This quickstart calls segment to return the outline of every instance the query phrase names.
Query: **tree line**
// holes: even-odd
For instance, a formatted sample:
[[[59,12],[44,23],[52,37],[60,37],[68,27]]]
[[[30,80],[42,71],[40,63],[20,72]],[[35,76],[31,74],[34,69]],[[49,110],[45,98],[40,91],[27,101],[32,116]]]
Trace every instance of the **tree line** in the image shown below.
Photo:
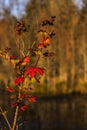
[[[37,34],[36,32],[37,26],[40,21],[50,17],[51,16],[56,16],[54,28],[55,34],[56,34],[53,39],[52,42],[50,49],[54,52],[54,56],[49,58],[48,61],[45,57],[45,60],[42,59],[41,63],[38,64],[46,66],[47,71],[42,80],[42,83],[44,87],[45,85],[44,89],[55,93],[57,92],[66,91],[76,91],[78,87],[76,86],[82,86],[80,87],[79,87],[78,91],[87,91],[86,89],[87,79],[87,4],[86,0],[83,0],[83,5],[81,9],[80,9],[74,4],[73,0],[30,0],[27,5],[25,11],[26,13],[20,18],[25,20],[28,31],[28,35],[24,37],[23,38],[28,48],[37,38]],[[4,9],[4,15],[2,19],[0,21],[0,50],[4,49],[5,47],[10,46],[11,48],[14,46],[13,52],[11,52],[15,55],[16,48],[15,44],[17,39],[16,35],[14,35],[14,31],[13,30],[14,26],[18,20],[16,17],[11,15],[9,11],[9,10]],[[10,77],[8,73],[7,72],[9,69],[9,73],[11,69],[10,66],[7,62],[0,59],[0,70],[1,74],[0,79],[3,80],[2,75],[9,77],[8,81],[9,80],[13,80],[11,79],[11,75],[12,73],[14,76],[14,72],[10,72]],[[2,69],[2,65],[6,66]],[[6,84],[9,82],[5,80]],[[85,86],[84,89],[83,88],[82,90],[83,86]]]

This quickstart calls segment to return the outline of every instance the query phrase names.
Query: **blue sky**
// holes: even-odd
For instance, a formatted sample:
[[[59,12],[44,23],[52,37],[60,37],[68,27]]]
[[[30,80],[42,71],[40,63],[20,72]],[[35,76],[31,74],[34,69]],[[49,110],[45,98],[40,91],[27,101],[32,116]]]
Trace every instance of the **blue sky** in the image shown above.
[[[29,0],[0,0],[0,12],[2,8],[1,6],[4,4],[6,8],[7,6],[7,8],[11,7],[11,14],[16,15],[18,17],[19,17],[23,14],[26,12],[24,12],[25,8],[26,5]]]
[[[75,5],[79,5],[77,6],[81,8],[82,6],[82,0],[75,0],[73,1],[77,4]]]
[[[11,12],[12,14],[18,16],[16,17],[20,17],[22,14],[26,13],[24,12],[25,8],[26,5],[29,0],[0,0],[0,8],[1,10],[1,5],[4,4],[5,4],[5,6],[9,8],[11,4]],[[76,4],[76,6],[77,4],[80,9],[82,5],[82,0],[73,0]],[[18,5],[18,6],[17,7],[17,5]]]

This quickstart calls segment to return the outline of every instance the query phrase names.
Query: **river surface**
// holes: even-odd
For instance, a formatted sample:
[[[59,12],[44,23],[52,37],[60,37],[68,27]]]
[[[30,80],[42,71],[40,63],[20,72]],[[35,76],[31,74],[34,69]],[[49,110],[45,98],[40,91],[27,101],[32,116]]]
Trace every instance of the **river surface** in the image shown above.
[[[17,130],[87,130],[87,97],[85,96],[74,96],[62,97],[58,96],[60,97],[50,98],[39,98],[37,102],[29,105],[29,106],[28,110],[24,112],[20,111],[20,115],[17,122],[18,125]],[[11,123],[12,123],[13,116],[14,110],[15,109],[11,108],[11,103],[9,99],[6,97],[8,97],[5,93],[4,95],[0,95],[0,102],[2,106],[5,110],[9,110],[7,111],[7,115]],[[8,130],[5,122],[2,116],[0,114],[0,130]]]

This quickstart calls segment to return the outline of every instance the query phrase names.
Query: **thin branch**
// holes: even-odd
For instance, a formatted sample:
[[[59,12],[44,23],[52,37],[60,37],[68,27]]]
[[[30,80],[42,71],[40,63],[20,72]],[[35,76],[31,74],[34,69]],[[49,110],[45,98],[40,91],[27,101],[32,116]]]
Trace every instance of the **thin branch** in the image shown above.
[[[11,127],[10,123],[7,118],[6,114],[4,112],[0,106],[0,108],[1,112],[8,126],[10,130],[12,130]]]
[[[12,130],[15,130],[17,120],[19,107],[18,105],[16,108],[14,119]]]
[[[25,48],[25,43],[22,37],[22,47],[21,52],[24,57],[25,55],[24,50],[25,50],[24,46]]]
[[[40,55],[39,55],[35,64],[35,68],[36,67],[39,61],[40,57]]]
[[[20,59],[20,41],[18,44],[18,55]]]
[[[17,106],[15,112],[14,119],[13,123],[12,130],[15,130],[17,119],[18,116],[19,106]],[[20,90],[19,88],[18,97],[18,101],[19,103],[20,94]]]
[[[31,47],[33,50],[34,45],[36,44],[36,40],[35,40],[32,45]],[[27,53],[28,57],[30,54],[29,50]]]

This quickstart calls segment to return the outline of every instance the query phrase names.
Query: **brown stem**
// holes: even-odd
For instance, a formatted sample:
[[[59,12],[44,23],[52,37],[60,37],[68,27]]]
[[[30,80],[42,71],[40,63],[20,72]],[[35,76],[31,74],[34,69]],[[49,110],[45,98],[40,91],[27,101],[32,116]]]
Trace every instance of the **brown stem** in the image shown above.
[[[4,112],[0,106],[0,108],[1,112],[9,128],[9,130],[12,130],[11,127],[10,123],[7,118],[6,114]]]
[[[19,50],[17,50],[19,58],[20,58],[20,43],[21,37],[19,37],[16,43],[17,45],[17,49]]]
[[[14,119],[13,123],[12,130],[15,130],[17,120],[18,116],[19,106],[17,106],[15,112]],[[18,101],[19,103],[20,93],[20,89],[19,87],[18,97]]]
[[[25,43],[22,37],[22,49],[20,50],[22,55],[23,55],[24,58],[25,54],[25,52],[24,54],[25,50]]]
[[[18,55],[20,59],[20,41],[18,44]]]
[[[13,126],[11,130],[15,130],[17,120],[19,107],[18,105],[16,108],[14,119],[13,124]]]
[[[40,58],[40,55],[39,55],[35,64],[35,68],[36,67]]]
[[[21,37],[19,36],[16,42],[17,48],[17,53],[20,59],[20,43]]]

